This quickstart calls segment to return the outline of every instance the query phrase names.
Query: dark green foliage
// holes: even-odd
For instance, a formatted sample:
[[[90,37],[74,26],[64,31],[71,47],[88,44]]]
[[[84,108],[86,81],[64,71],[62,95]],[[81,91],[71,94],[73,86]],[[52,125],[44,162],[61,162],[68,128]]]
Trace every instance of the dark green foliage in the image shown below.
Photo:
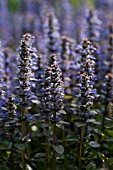
[[[58,1],[46,0],[25,0],[21,1],[15,0],[0,0],[0,38],[2,43],[0,45],[0,170],[91,170],[99,170],[102,168],[109,170],[113,170],[113,33],[112,18],[113,14],[112,7],[112,0],[104,1],[96,0],[95,9],[88,9],[88,5],[93,1],[81,1],[79,6],[79,1],[63,0]],[[77,5],[75,9],[71,6],[70,2]],[[18,46],[20,47],[17,50],[13,50]],[[20,46],[18,44],[21,36]]]

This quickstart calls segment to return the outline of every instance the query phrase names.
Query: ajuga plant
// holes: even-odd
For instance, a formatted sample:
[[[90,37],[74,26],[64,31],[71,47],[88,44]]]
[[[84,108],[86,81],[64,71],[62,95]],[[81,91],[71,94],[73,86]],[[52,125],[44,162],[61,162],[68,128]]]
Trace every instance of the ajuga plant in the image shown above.
[[[4,56],[2,52],[2,48],[1,46],[0,53],[0,151],[2,154],[0,156],[0,164],[6,166],[7,164],[8,155],[7,154],[5,151],[7,149],[11,150],[9,149],[11,149],[11,145],[10,140],[9,142],[6,136],[6,129],[5,124],[7,120],[7,115],[6,100],[6,93],[7,93],[6,89],[6,85],[4,81],[5,70],[4,69]]]
[[[12,168],[15,169],[19,167],[17,166],[19,163],[19,162],[16,155],[17,154],[16,149],[16,147],[15,147],[18,142],[19,136],[18,130],[18,126],[19,124],[17,123],[16,110],[17,107],[15,101],[15,97],[13,95],[9,94],[7,95],[6,104],[6,114],[5,129],[5,134],[6,138],[9,143],[6,144],[9,145],[10,152],[9,153],[7,164],[8,166],[9,164],[9,168],[12,169]]]
[[[62,77],[64,87],[64,91],[65,95],[68,95],[68,91],[70,83],[70,79],[68,73],[69,75],[69,70],[70,62],[69,60],[70,50],[69,46],[70,48],[69,44],[70,45],[68,38],[66,36],[62,36],[62,37],[61,41],[62,39],[61,47],[61,60],[60,61],[61,63]]]
[[[101,19],[103,23],[107,23],[103,25],[103,29],[107,28],[107,27],[110,23],[111,21],[112,23],[112,17],[111,19],[112,14],[113,10],[112,12],[113,5],[112,0],[107,0],[109,1],[103,0],[104,1],[98,0],[95,1],[96,9],[98,10],[100,19]],[[104,14],[105,11],[106,13],[106,15],[102,15]],[[105,30],[104,33],[105,35]]]
[[[18,88],[18,100],[19,98],[18,104],[18,108],[17,108],[20,115],[20,121],[21,125],[20,130],[21,128],[20,134],[21,132],[21,138],[20,142],[22,145],[23,146],[21,151],[22,153],[22,170],[25,170],[26,168],[26,155],[27,157],[27,161],[30,161],[30,151],[29,147],[30,135],[30,128],[32,120],[32,117],[29,112],[30,107],[30,103],[32,100],[33,94],[31,90],[34,76],[32,70],[33,65],[32,61],[32,57],[34,52],[34,49],[32,45],[33,40],[33,36],[32,36],[29,34],[25,34],[22,39],[21,42],[19,50],[18,69],[19,67],[18,76],[19,85]]]
[[[37,59],[36,57],[35,64],[36,64],[35,67],[36,68],[35,73],[36,82],[34,83],[36,84],[34,89],[35,91],[35,96],[37,96],[38,98],[41,88],[41,84],[43,81],[44,73],[43,62],[43,58],[42,54],[38,54]]]
[[[86,34],[89,39],[91,42],[95,42],[95,43],[99,41],[100,37],[101,25],[101,21],[98,19],[97,12],[91,9],[89,11],[88,9],[87,21],[87,25]]]
[[[42,127],[45,127],[45,132],[49,131],[48,135],[46,132],[46,155],[45,159],[46,163],[46,169],[48,169],[48,156],[49,152],[48,147],[51,146],[52,146],[52,154],[53,170],[56,170],[56,151],[57,153],[61,153],[64,151],[62,151],[63,149],[61,145],[58,145],[57,132],[57,127],[56,125],[60,123],[61,119],[61,115],[59,111],[62,109],[63,101],[63,96],[64,96],[62,84],[61,77],[61,72],[59,68],[55,54],[52,54],[49,58],[48,65],[45,71],[44,82],[42,86],[41,93],[41,100],[42,106],[41,105],[42,114],[43,118],[44,116],[44,124],[47,125]]]
[[[61,0],[58,5],[59,5],[59,10],[60,12],[58,13],[59,19],[61,22],[61,30],[62,34],[64,34],[69,37],[74,38],[75,38],[75,29],[76,23],[72,21],[75,19],[75,12],[73,7],[68,0]]]
[[[86,150],[87,144],[89,141],[88,136],[89,130],[87,120],[93,116],[91,111],[90,108],[93,104],[93,101],[96,96],[94,87],[95,79],[94,71],[95,63],[95,59],[93,55],[96,49],[92,46],[91,42],[87,39],[83,39],[85,40],[82,43],[82,47],[81,45],[79,52],[81,55],[81,72],[78,87],[79,85],[80,91],[80,93],[76,103],[76,114],[74,114],[79,117],[76,121],[77,117],[75,119],[75,125],[77,129],[78,127],[79,142],[80,140],[79,149],[78,164],[79,170],[81,170],[85,168],[85,166],[89,163],[87,162],[88,160],[89,159],[87,156],[87,161],[84,158]]]
[[[99,74],[99,66],[98,66],[100,63],[100,57],[99,52],[100,54],[100,48],[99,44],[102,40],[101,39],[102,23],[97,14],[98,14],[96,10],[95,12],[93,9],[89,9],[91,10],[88,10],[87,19],[87,25],[86,34],[88,38],[93,44],[93,45],[97,47],[97,53],[95,54],[96,60],[96,69],[95,67],[96,74]]]
[[[3,131],[4,127],[4,123],[6,118],[6,112],[5,108],[6,104],[6,86],[4,80],[5,71],[4,70],[4,56],[2,52],[2,48],[0,43],[0,107],[1,105],[0,110],[0,120],[1,124],[0,122],[1,126],[1,139],[2,141],[2,136],[4,133],[4,129]]]
[[[18,129],[18,125],[16,115],[16,110],[15,97],[12,93],[11,80],[11,69],[10,71],[11,61],[8,53],[10,50],[8,49],[3,49],[4,53],[4,56],[3,54],[1,59],[2,66],[2,76],[1,78],[2,82],[2,86],[1,93],[4,89],[4,91],[3,95],[1,95],[1,114],[3,115],[3,119],[2,119],[1,120],[4,127],[4,133],[2,141],[2,145],[7,145],[7,149],[9,150],[9,153],[4,155],[5,158],[6,156],[6,160],[2,160],[5,161],[5,166],[8,165],[10,169],[14,168],[13,169],[17,168],[16,164],[20,164],[19,163],[16,156],[14,155],[18,154],[15,152],[15,147],[17,140],[18,139],[16,139],[18,135],[16,134],[18,133],[16,129]],[[4,163],[1,164],[4,165]],[[2,118],[2,115],[1,117]],[[3,148],[2,149],[3,151]]]
[[[80,59],[79,55],[77,55],[75,48],[76,50],[76,40],[72,39],[73,38],[68,38],[68,39],[70,46],[69,44],[70,51],[69,60],[70,62],[69,67],[69,71],[68,75],[69,73],[70,83],[70,94],[71,96],[75,96],[76,90],[77,77],[79,73],[80,63],[79,64]]]
[[[11,89],[11,80],[12,76],[11,69],[11,64],[10,60],[11,62],[10,49],[9,50],[8,48],[4,50],[4,69],[5,73],[4,77],[4,81],[6,85],[7,91],[7,93],[10,93]]]
[[[100,71],[101,73],[100,69],[101,71],[100,67],[102,62],[101,61],[101,56],[100,52],[101,54],[100,49],[101,47],[99,45],[101,41],[101,36],[102,24],[100,19],[98,18],[97,11],[92,10],[94,9],[89,9],[91,10],[88,10],[86,20],[87,18],[87,21],[86,34],[88,38],[93,44],[97,49],[96,53],[95,54],[96,61],[95,65],[96,63],[95,68],[95,73],[97,77],[96,79],[95,88],[97,89],[97,93],[99,93],[100,88],[98,82],[100,78],[101,74]],[[98,97],[95,102],[96,104],[97,106],[98,104]]]
[[[106,71],[106,72],[103,83],[102,84],[101,96],[102,102],[101,101],[102,107],[101,105],[102,109],[102,119],[101,130],[102,134],[100,138],[99,137],[99,142],[104,143],[107,139],[104,137],[103,139],[103,134],[104,136],[106,132],[105,131],[107,124],[111,124],[108,120],[107,122],[107,118],[110,118],[111,121],[112,112],[113,110],[112,106],[113,100],[112,95],[113,91],[112,87],[113,79],[113,75],[112,71],[113,67],[112,57],[113,47],[113,33],[112,26],[110,26],[109,29],[108,43],[107,52],[107,58],[105,64],[107,70]],[[108,139],[109,134],[108,136],[106,136]]]
[[[9,18],[10,18],[8,6],[8,2],[5,0],[2,2],[1,0],[0,5],[0,14],[2,18],[1,22],[0,20],[1,31],[0,29],[1,37],[1,38],[6,39],[8,40],[4,41],[3,40],[3,44],[7,45],[5,44],[9,45],[9,41],[12,40],[11,31],[10,27],[9,24],[10,26]],[[10,37],[8,39],[5,37]],[[10,43],[11,45],[11,42]]]
[[[65,98],[67,99],[72,98],[72,97],[74,94],[75,82],[77,78],[77,73],[78,63],[75,50],[76,42],[75,40],[66,36],[62,36],[61,41],[62,41],[61,46],[61,60],[60,58],[61,64],[62,76],[64,88]]]
[[[76,9],[75,19],[76,21],[76,30],[75,28],[76,34],[76,38],[75,38],[77,43],[80,44],[83,39],[86,35],[85,34],[85,30],[86,20],[84,16],[86,16],[86,5],[83,0],[82,2],[81,0],[81,5],[78,5]]]
[[[41,1],[37,0],[26,0],[22,1],[16,0],[0,0],[0,40],[2,43],[2,47],[0,47],[0,170],[13,170],[17,169],[28,170],[42,169],[51,170],[68,170],[87,170],[91,169],[95,170],[105,168],[113,169],[113,148],[112,144],[113,138],[113,47],[113,28],[108,26],[113,24],[112,13],[113,15],[113,0],[92,0],[92,6],[82,0],[78,1],[70,0],[45,0]],[[24,34],[21,41],[19,49],[17,51],[19,39]],[[33,47],[34,39],[31,33],[36,37],[35,44],[36,48]],[[77,1],[77,6],[71,6],[71,1],[74,5]],[[83,40],[84,37],[89,38]],[[80,43],[83,39],[82,45]]]
[[[113,68],[113,60],[112,62],[113,58],[112,54],[113,50],[113,27],[111,24],[109,27],[108,43],[107,56],[108,54],[107,61],[107,66],[108,66],[106,78],[107,83],[106,92],[107,90],[106,99],[108,100],[108,104],[107,105],[111,104],[109,103],[112,102],[113,98],[112,100],[112,94],[111,96],[112,92],[112,82],[113,74],[112,76],[113,72],[112,74]],[[108,116],[110,116],[110,112],[109,108],[107,112]]]
[[[45,31],[45,38],[47,45],[48,55],[52,54],[53,53],[57,55],[59,55],[60,49],[60,35],[59,31],[60,29],[58,21],[54,13],[50,13],[49,15],[48,13],[48,16],[44,25]]]

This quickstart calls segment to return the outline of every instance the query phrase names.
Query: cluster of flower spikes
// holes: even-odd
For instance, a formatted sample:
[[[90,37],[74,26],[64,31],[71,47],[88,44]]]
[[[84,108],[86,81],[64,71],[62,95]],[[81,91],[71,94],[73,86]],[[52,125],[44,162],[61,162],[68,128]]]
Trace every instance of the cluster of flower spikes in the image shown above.
[[[108,116],[106,115],[110,116],[112,112],[113,98],[112,96],[113,92],[113,86],[112,88],[113,80],[113,29],[111,25],[109,28],[108,44],[107,55],[106,66],[107,70],[106,73],[105,78],[102,84],[102,88],[101,92],[103,107],[104,105],[103,110],[104,116]]]
[[[81,55],[81,71],[79,83],[78,85],[80,89],[80,93],[78,98],[77,101],[77,106],[76,106],[79,113],[82,119],[85,120],[89,117],[91,116],[89,112],[90,108],[90,107],[93,103],[94,100],[96,96],[96,89],[94,89],[95,79],[95,73],[94,75],[95,69],[95,56],[94,58],[93,54],[96,50],[95,46],[94,48],[91,42],[90,42],[87,38],[83,40],[82,45],[78,48],[79,52]]]
[[[57,55],[59,55],[60,51],[60,46],[61,42],[60,39],[60,35],[59,31],[60,29],[59,24],[57,18],[56,18],[54,13],[50,13],[49,15],[48,13],[48,18],[46,20],[44,25],[45,37],[46,42],[48,51],[48,55],[52,54],[53,53]]]
[[[3,131],[4,124],[6,120],[6,108],[5,110],[6,104],[6,85],[4,81],[4,74],[5,76],[4,69],[4,56],[2,52],[1,43],[0,46],[0,139],[1,141],[4,134],[4,129]]]
[[[57,122],[61,119],[59,119],[59,114],[56,118],[56,120],[54,120],[53,115],[55,111],[55,113],[57,112],[62,108],[63,104],[64,91],[62,85],[61,76],[61,72],[59,66],[58,67],[56,56],[53,54],[52,54],[49,59],[47,68],[46,68],[45,72],[44,83],[42,85],[41,92],[40,96],[42,97],[40,99],[42,104],[41,108],[43,116],[45,115],[45,116],[48,115],[48,120],[50,120],[52,122]],[[46,115],[45,114],[46,112]]]

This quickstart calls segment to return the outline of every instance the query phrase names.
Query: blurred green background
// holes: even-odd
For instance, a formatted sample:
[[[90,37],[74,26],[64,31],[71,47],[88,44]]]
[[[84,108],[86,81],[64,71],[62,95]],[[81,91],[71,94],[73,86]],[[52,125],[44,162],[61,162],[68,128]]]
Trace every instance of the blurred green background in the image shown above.
[[[94,2],[94,0],[70,0],[71,4],[74,6],[78,5],[81,1],[82,2],[89,4],[91,6],[93,6]]]
[[[14,12],[18,11],[19,5],[21,2],[21,1],[25,1],[23,0],[8,0],[8,4],[11,11]],[[69,0],[73,7],[75,7],[81,2],[83,2],[90,5],[91,6],[93,6],[94,2],[94,0]],[[37,0],[35,1],[39,1],[41,0]],[[58,0],[54,0],[52,1],[56,1]]]

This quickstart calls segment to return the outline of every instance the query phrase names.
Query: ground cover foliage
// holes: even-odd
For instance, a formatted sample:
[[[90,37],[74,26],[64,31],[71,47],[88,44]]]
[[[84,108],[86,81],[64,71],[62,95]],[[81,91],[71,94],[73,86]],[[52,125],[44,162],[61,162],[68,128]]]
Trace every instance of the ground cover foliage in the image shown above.
[[[68,0],[55,1],[49,0],[40,1],[36,0],[15,1],[15,8],[11,8],[9,1],[5,0],[0,1],[0,56],[0,170],[66,170],[99,170],[102,168],[113,169],[113,78],[113,10],[113,4],[112,0],[95,0],[93,8],[82,2],[74,9]]]

